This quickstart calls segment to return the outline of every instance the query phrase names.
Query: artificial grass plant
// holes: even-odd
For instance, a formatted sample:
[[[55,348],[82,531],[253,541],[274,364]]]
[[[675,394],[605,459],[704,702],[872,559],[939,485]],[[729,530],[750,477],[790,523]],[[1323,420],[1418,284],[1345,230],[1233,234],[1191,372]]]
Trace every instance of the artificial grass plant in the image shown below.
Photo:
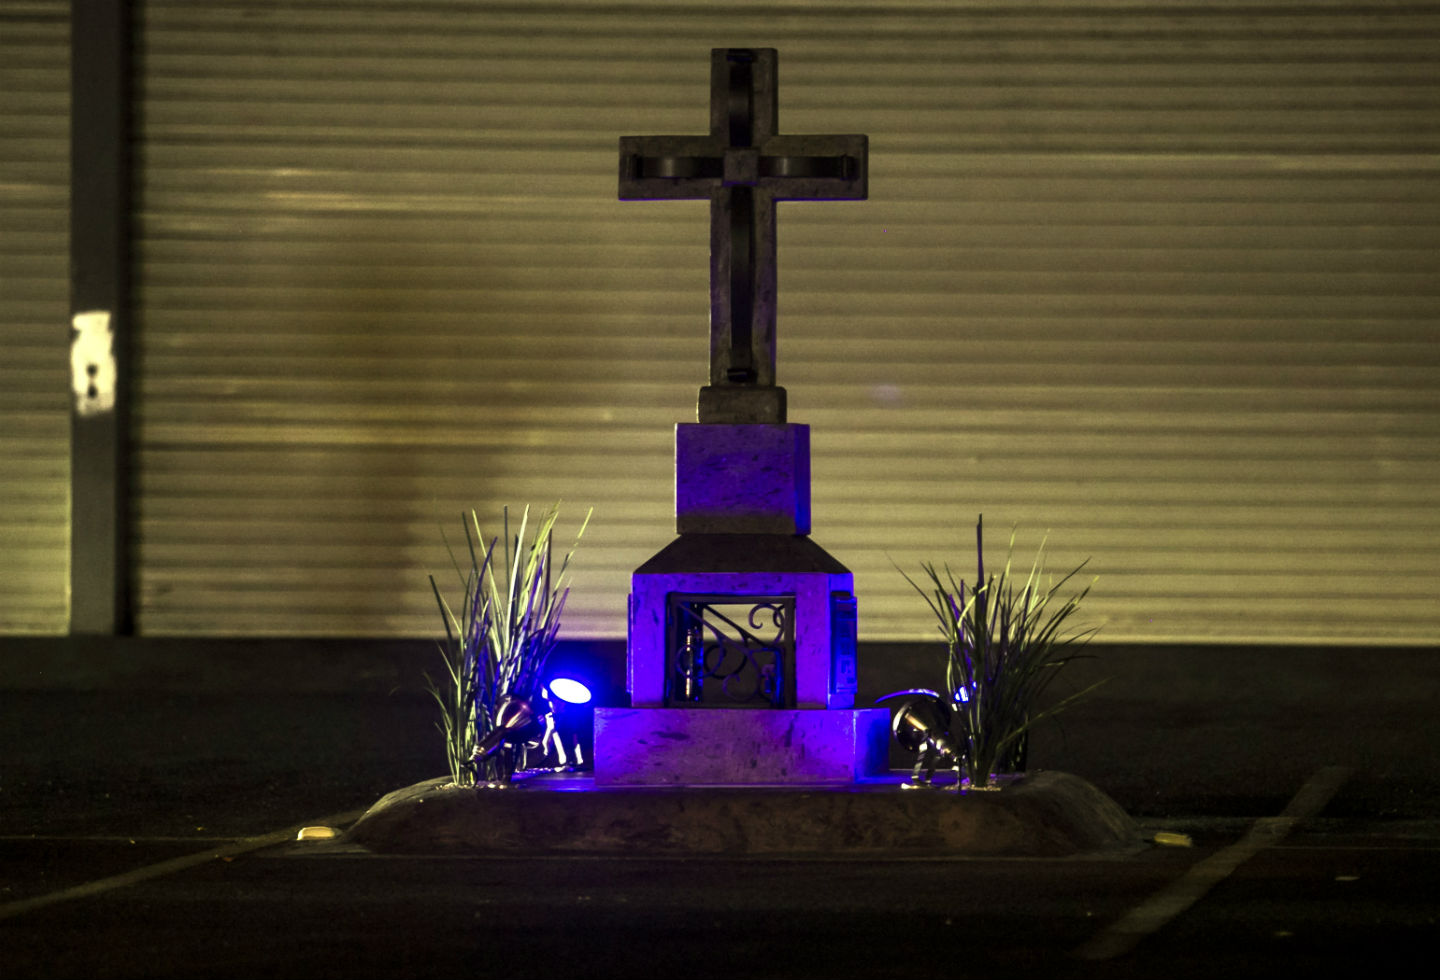
[[[977,574],[973,588],[957,578],[948,565],[921,564],[928,582],[923,586],[902,572],[908,582],[926,599],[946,639],[948,704],[952,736],[963,777],[974,788],[988,788],[993,774],[1014,771],[1021,766],[1027,733],[1037,722],[1052,716],[1097,687],[1101,681],[1047,706],[1043,695],[1058,673],[1073,660],[1098,627],[1069,631],[1069,622],[1091,586],[1061,599],[1060,592],[1087,564],[1089,559],[1051,585],[1044,584],[1044,541],[1022,582],[1012,571],[1014,532],[1002,571],[988,575],[984,567],[983,514],[976,525]]]
[[[450,773],[456,785],[505,784],[512,778],[517,760],[515,747],[507,745],[479,760],[475,756],[476,746],[495,729],[498,709],[507,701],[534,702],[545,679],[544,668],[555,643],[569,589],[566,579],[569,563],[590,518],[588,513],[570,550],[556,569],[553,558],[553,537],[559,506],[545,511],[531,532],[530,511],[526,506],[515,534],[511,537],[508,507],[503,513],[503,534],[486,542],[474,510],[465,522],[466,554],[458,557],[451,548],[451,556],[464,590],[458,614],[447,601],[432,575],[430,581],[444,622],[445,638],[440,647],[447,675],[439,686],[432,681],[429,688],[442,713],[438,727],[444,736]]]

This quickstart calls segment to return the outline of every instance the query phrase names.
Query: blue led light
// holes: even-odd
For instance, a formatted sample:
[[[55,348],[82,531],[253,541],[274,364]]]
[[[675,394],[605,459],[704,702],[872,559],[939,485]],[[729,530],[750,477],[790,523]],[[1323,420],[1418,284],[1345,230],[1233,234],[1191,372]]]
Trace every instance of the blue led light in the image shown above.
[[[549,688],[552,695],[559,700],[574,704],[585,704],[591,701],[592,694],[589,688],[583,683],[572,678],[564,677],[557,677],[550,681]]]

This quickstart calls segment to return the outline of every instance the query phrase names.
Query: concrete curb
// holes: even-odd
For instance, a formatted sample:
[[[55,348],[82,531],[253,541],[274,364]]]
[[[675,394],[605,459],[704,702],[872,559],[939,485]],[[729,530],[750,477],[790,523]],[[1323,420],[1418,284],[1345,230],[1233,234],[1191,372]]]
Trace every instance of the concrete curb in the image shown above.
[[[1115,802],[1087,781],[1062,772],[1031,773],[997,792],[900,791],[897,778],[838,788],[782,787],[595,788],[588,778],[537,779],[507,790],[461,790],[435,778],[391,793],[373,805],[346,834],[347,840],[377,853],[480,855],[517,854],[657,854],[734,856],[791,854],[1021,856],[1068,856],[1137,844],[1140,834],[1131,819]]]

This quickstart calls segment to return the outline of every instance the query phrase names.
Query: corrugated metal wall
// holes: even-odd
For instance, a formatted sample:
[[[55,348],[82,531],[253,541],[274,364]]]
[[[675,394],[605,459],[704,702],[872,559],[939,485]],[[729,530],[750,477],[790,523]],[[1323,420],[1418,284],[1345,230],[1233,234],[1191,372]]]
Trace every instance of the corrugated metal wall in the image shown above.
[[[914,572],[922,558],[972,567],[974,517],[983,510],[997,560],[1013,523],[1027,555],[1048,529],[1056,569],[1088,557],[1099,579],[1088,605],[1110,641],[1439,641],[1440,458],[1440,13],[1388,3],[811,3],[736,8],[695,3],[146,3],[140,12],[137,483],[139,624],[146,633],[432,634],[437,626],[425,574],[449,568],[440,537],[472,505],[494,526],[502,505],[564,500],[570,528],[594,505],[567,621],[570,635],[621,636],[628,572],[671,538],[671,423],[688,420],[706,371],[707,221],[703,203],[616,203],[616,138],[629,134],[704,132],[711,46],[778,46],[783,131],[870,134],[871,201],[780,206],[780,373],[795,420],[813,425],[815,539],[857,572],[862,638],[926,638],[933,626],[891,562]]]
[[[63,633],[68,626],[69,432],[68,284],[69,122],[69,3],[7,0],[0,7],[0,633]]]

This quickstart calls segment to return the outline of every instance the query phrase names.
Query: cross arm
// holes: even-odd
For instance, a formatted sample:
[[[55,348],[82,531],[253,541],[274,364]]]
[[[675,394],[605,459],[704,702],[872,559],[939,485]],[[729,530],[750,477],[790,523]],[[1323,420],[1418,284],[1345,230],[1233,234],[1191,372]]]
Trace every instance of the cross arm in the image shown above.
[[[760,183],[766,186],[774,200],[865,200],[868,195],[868,138],[864,135],[778,135],[766,140],[761,149],[758,163]]]
[[[619,177],[619,200],[708,199],[723,177],[725,149],[709,136],[634,136],[620,138]]]

